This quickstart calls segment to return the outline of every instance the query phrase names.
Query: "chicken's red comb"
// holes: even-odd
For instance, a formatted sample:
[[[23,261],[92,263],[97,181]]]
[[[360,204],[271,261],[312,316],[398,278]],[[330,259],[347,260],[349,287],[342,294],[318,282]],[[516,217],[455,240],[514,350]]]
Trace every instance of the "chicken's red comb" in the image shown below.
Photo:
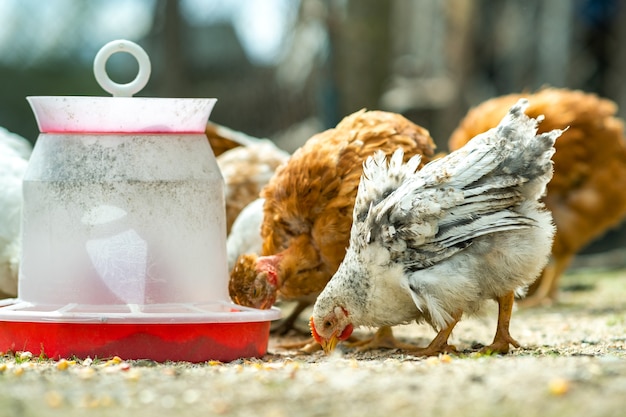
[[[316,331],[313,317],[311,315],[309,322],[309,327],[311,331],[312,336],[317,342],[321,344],[321,339],[320,335]]]

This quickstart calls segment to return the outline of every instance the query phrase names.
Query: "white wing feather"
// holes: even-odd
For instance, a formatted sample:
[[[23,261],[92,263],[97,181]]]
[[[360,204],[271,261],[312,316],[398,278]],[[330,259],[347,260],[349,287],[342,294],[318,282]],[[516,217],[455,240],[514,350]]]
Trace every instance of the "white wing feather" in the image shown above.
[[[477,237],[492,233],[531,227],[535,222],[512,209],[526,199],[539,198],[552,174],[551,157],[554,151],[553,144],[562,131],[557,130],[537,136],[537,121],[528,117],[523,113],[529,102],[521,99],[497,127],[474,138],[463,148],[424,166],[421,171],[415,172],[416,164],[402,165],[402,150],[397,150],[387,166],[384,155],[378,154],[366,162],[354,210],[354,221],[351,237],[351,248],[355,251],[376,241],[391,252],[390,259],[404,264],[410,270],[426,268],[451,256],[468,246]]]

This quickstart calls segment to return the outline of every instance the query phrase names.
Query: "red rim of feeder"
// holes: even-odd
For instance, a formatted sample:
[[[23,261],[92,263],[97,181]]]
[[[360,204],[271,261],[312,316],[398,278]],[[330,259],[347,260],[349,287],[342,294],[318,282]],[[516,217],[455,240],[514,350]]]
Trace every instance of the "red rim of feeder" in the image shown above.
[[[275,308],[268,310],[251,309],[228,302],[212,302],[197,304],[126,305],[92,306],[73,304],[62,306],[41,306],[15,299],[0,300],[0,351],[30,351],[54,359],[74,357],[106,358],[116,356],[126,359],[151,359],[159,362],[168,361],[200,362],[214,360],[225,362],[246,357],[262,357],[267,351],[270,321],[280,317],[280,311]]]

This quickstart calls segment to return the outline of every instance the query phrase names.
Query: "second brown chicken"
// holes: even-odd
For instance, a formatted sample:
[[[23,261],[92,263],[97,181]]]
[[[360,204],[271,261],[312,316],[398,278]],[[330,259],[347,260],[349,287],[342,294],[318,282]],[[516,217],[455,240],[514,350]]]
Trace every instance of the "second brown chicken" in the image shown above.
[[[451,151],[459,149],[474,136],[496,126],[509,107],[521,97],[528,97],[530,105],[526,113],[532,117],[545,116],[545,120],[539,125],[539,134],[554,129],[567,129],[556,142],[554,158],[554,177],[547,187],[547,194],[543,200],[547,208],[551,211],[557,228],[550,262],[536,282],[529,290],[529,296],[522,301],[527,307],[553,301],[557,294],[559,279],[578,251],[624,219],[626,212],[626,145],[623,135],[623,122],[615,116],[617,108],[613,102],[588,93],[563,89],[547,88],[533,94],[513,94],[488,100],[471,110],[450,137],[449,146]]]
[[[265,199],[262,229],[263,247],[261,254],[240,255],[231,274],[229,285],[230,297],[238,304],[264,309],[272,306],[277,299],[301,301],[301,307],[313,302],[336,271],[344,257],[348,246],[354,205],[364,161],[380,149],[390,156],[397,148],[403,148],[406,160],[416,154],[423,155],[422,163],[428,162],[434,154],[435,145],[427,130],[394,113],[361,110],[343,119],[336,127],[313,136],[283,164],[260,194]]]

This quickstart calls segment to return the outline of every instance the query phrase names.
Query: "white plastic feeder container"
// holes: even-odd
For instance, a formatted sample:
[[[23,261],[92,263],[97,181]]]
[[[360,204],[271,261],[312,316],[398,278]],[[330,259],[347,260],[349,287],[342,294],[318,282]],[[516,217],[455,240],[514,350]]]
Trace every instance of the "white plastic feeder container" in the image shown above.
[[[121,40],[106,44],[94,59],[94,73],[101,86],[115,97],[28,97],[41,132],[33,151],[23,183],[22,259],[18,287],[18,299],[6,300],[0,311],[0,350],[42,350],[49,356],[114,356],[168,360],[230,360],[244,356],[262,356],[266,352],[270,321],[280,316],[279,310],[257,310],[235,305],[228,299],[224,186],[223,180],[204,130],[215,99],[132,98],[148,81],[151,65],[145,52],[136,44]],[[114,52],[130,52],[139,62],[139,74],[133,82],[122,86],[111,81],[105,71],[105,62]]]

